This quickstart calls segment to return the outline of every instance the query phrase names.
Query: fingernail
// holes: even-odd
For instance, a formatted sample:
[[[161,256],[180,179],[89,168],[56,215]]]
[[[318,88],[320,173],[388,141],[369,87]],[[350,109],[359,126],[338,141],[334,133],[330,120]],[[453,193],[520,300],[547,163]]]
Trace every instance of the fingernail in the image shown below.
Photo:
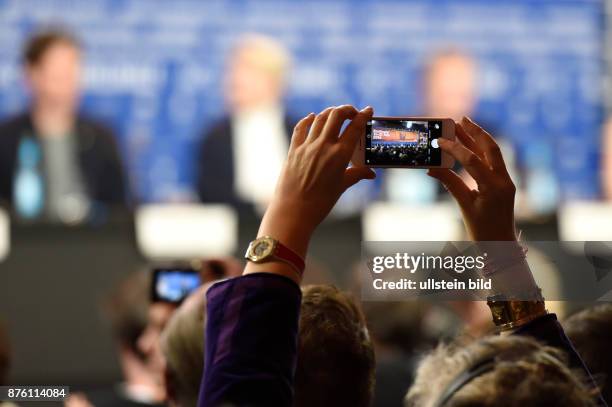
[[[461,122],[464,123],[469,123],[470,121],[470,120],[467,116],[463,116]]]
[[[451,141],[445,138],[438,138],[437,141],[438,139],[438,144],[441,145],[448,145],[450,142]]]

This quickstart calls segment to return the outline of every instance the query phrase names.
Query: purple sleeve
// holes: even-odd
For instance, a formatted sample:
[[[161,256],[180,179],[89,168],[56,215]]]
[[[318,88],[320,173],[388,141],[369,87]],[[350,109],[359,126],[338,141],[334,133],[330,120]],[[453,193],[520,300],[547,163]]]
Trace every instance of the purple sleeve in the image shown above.
[[[205,368],[200,391],[198,407],[214,407],[222,404],[236,406],[291,406],[293,399],[293,378],[296,362],[298,326],[301,297],[301,292],[297,284],[285,277],[268,273],[255,273],[223,281],[212,286],[207,293],[207,317],[205,355]]]
[[[555,314],[547,314],[536,319],[517,329],[514,333],[518,335],[529,336],[549,346],[563,350],[568,355],[570,368],[575,369],[582,370],[589,381],[593,388],[597,388],[596,382],[593,378],[587,366],[581,358],[564,331]],[[603,406],[607,406],[606,401],[599,394],[598,405]]]

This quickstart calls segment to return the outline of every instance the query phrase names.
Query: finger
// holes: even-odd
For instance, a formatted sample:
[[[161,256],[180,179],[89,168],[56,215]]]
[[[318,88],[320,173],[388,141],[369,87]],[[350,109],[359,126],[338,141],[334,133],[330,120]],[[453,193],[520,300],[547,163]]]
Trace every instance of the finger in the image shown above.
[[[455,127],[456,131],[456,135],[463,145],[470,150],[476,154],[481,160],[485,161],[485,156],[484,152],[480,146],[478,146],[474,139],[469,135],[461,125],[461,123],[456,123]]]
[[[343,186],[345,190],[349,188],[361,180],[366,179],[373,179],[376,177],[376,173],[368,167],[362,166],[357,167],[351,167],[346,169],[343,181]]]
[[[468,173],[472,176],[479,186],[492,182],[493,173],[490,170],[477,155],[468,149],[459,142],[450,140],[448,139],[440,138],[438,142],[441,149],[452,156],[461,163]]]
[[[334,108],[329,117],[321,134],[324,140],[330,141],[334,142],[338,140],[339,135],[341,128],[343,124],[346,120],[353,119],[358,113],[357,109],[350,105],[342,105]]]
[[[293,133],[291,140],[291,144],[289,149],[292,150],[303,144],[303,143],[308,135],[309,130],[314,121],[316,117],[314,113],[310,113],[310,114],[303,118],[298,122],[294,128]]]
[[[307,137],[307,141],[312,141],[319,137],[328,119],[329,115],[334,108],[333,106],[327,108],[322,111],[317,115],[313,124],[311,127]]]
[[[499,146],[492,136],[469,118],[467,117],[463,117],[461,123],[461,127],[480,145],[484,152],[490,165],[495,171],[507,174],[506,166]]]
[[[353,154],[356,148],[360,137],[365,137],[365,128],[368,121],[372,118],[373,112],[372,107],[368,106],[357,113],[357,114],[343,132],[340,138],[339,142],[345,157],[348,161]]]
[[[444,168],[432,168],[426,173],[430,176],[439,180],[456,200],[462,209],[469,207],[473,200],[473,192],[465,183],[457,173],[450,169]]]

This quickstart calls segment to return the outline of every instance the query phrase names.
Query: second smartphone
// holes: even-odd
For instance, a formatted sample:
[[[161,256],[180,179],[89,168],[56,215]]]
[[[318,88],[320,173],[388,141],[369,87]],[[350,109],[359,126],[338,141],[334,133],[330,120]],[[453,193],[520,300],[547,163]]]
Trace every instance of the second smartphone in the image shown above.
[[[439,148],[438,140],[443,137],[454,141],[455,135],[455,124],[453,120],[448,118],[391,117],[374,117],[367,123],[365,135],[360,140],[352,160],[354,165],[365,165],[369,167],[404,168],[451,168],[454,164],[454,158]]]

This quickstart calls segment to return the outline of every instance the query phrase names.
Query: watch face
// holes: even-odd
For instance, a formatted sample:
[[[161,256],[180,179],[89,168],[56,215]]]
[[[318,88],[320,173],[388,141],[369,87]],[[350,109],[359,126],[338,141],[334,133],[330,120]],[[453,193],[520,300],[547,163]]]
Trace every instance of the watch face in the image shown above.
[[[255,262],[263,260],[270,256],[273,252],[275,248],[275,242],[272,238],[266,237],[262,237],[252,242],[249,252],[247,257],[252,261],[256,261]]]
[[[263,241],[256,244],[253,249],[253,254],[258,257],[261,257],[268,253],[269,249],[270,246],[268,242],[264,241]]]

